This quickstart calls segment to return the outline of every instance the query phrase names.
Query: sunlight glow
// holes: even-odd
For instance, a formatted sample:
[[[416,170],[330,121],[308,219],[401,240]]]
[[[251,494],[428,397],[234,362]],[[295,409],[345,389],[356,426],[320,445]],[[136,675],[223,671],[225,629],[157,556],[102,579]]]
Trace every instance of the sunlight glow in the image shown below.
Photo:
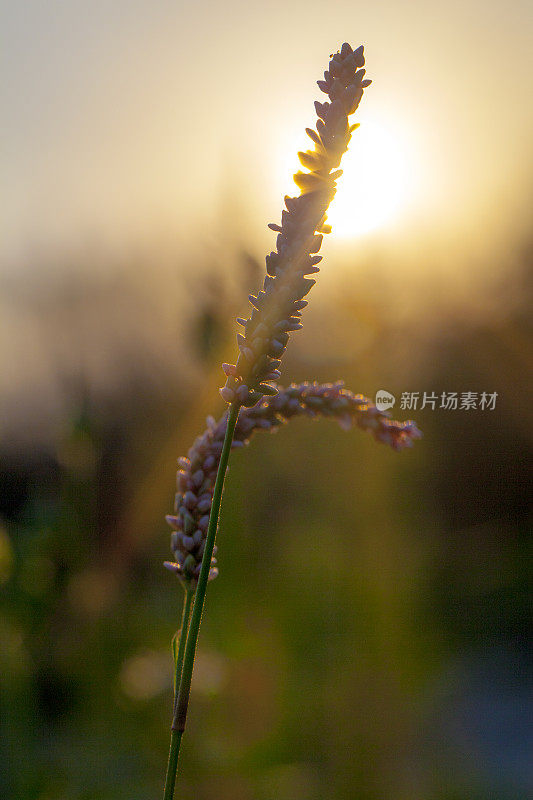
[[[365,234],[396,220],[411,199],[412,191],[412,166],[407,147],[391,129],[371,120],[365,120],[353,134],[349,149],[342,161],[343,174],[338,183],[337,193],[330,207],[328,223],[332,225],[334,235],[346,238]]]

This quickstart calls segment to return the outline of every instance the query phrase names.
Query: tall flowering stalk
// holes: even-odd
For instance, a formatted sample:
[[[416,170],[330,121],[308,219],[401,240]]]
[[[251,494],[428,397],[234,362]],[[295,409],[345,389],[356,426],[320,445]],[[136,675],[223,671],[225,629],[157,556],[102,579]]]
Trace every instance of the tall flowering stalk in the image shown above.
[[[225,475],[231,449],[244,446],[257,430],[274,430],[297,415],[332,417],[346,428],[353,424],[372,433],[376,439],[398,450],[411,445],[420,434],[414,422],[398,423],[377,409],[369,400],[346,390],[341,383],[320,385],[306,383],[285,389],[275,386],[281,374],[281,360],[291,333],[302,328],[301,315],[308,302],[304,299],[316,281],[308,277],[317,273],[323,234],[331,230],[326,224],[327,210],[336,190],[336,181],[342,173],[338,168],[356,125],[350,125],[349,118],[356,110],[369,80],[365,79],[363,46],[354,50],[345,42],[340,51],[333,55],[318,87],[328,96],[328,101],[315,103],[317,116],[316,129],[305,129],[315,147],[298,155],[305,172],[300,171],[293,177],[301,193],[296,197],[286,197],[280,225],[270,224],[270,228],[278,233],[275,250],[266,257],[266,276],[261,290],[249,297],[253,309],[249,318],[238,320],[244,332],[237,335],[239,354],[235,364],[222,364],[227,380],[219,392],[230,407],[219,421],[208,418],[207,430],[197,439],[186,458],[180,458],[174,514],[166,518],[172,527],[171,546],[175,560],[165,565],[180,578],[186,592],[179,640],[174,645],[175,671],[175,698],[164,800],[172,800],[181,740],[185,727],[195,653],[208,581],[217,575],[215,540]]]

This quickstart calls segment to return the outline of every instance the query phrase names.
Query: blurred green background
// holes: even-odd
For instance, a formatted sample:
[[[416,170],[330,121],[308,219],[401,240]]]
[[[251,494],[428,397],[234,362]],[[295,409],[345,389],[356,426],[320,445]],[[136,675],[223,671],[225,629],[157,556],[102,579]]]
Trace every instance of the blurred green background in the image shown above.
[[[389,217],[350,231],[350,199],[323,249],[324,265],[304,316],[304,330],[290,339],[283,381],[344,379],[348,388],[372,397],[382,388],[396,395],[395,418],[415,418],[425,437],[406,453],[393,453],[360,431],[343,432],[334,422],[300,420],[232,455],[219,531],[219,576],[208,589],[177,795],[210,800],[515,800],[533,794],[532,745],[530,472],[532,431],[531,266],[531,110],[523,98],[530,84],[529,5],[470,2],[393,4],[372,8],[344,2],[329,16],[319,3],[185,5],[139,2],[4,5],[8,106],[6,177],[11,197],[0,272],[2,327],[0,478],[1,685],[0,796],[15,800],[131,800],[161,796],[168,748],[172,673],[170,640],[179,623],[183,591],[161,563],[171,555],[164,515],[172,510],[176,462],[203,429],[206,414],[222,413],[220,362],[234,356],[235,317],[246,312],[246,297],[262,280],[264,251],[273,245],[263,223],[277,219],[296,164],[294,140],[313,119],[314,82],[342,40],[366,44],[369,76],[378,78],[361,104],[362,121],[387,131],[376,164],[395,151],[396,165],[419,182],[389,185],[407,196]],[[498,392],[495,410],[399,409],[402,392]],[[364,205],[373,184],[357,183],[357,169],[352,177]],[[393,150],[404,134],[413,148]]]

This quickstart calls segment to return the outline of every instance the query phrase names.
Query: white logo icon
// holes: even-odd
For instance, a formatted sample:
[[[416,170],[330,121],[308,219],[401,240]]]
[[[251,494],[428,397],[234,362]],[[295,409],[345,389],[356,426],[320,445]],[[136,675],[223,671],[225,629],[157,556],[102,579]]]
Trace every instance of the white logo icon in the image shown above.
[[[377,409],[382,412],[387,410],[393,407],[395,403],[395,397],[390,393],[385,390],[378,390],[375,397],[375,404]]]

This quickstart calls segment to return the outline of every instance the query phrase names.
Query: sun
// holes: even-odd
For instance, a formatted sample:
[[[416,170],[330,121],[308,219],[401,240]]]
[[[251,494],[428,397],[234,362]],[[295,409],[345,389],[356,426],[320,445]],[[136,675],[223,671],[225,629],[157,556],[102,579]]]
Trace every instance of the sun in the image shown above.
[[[329,209],[328,222],[332,226],[333,234],[345,238],[366,234],[396,220],[404,207],[410,199],[412,171],[407,149],[399,136],[392,129],[372,120],[367,120],[353,133],[349,149],[342,161],[343,174],[338,183],[337,193]]]

